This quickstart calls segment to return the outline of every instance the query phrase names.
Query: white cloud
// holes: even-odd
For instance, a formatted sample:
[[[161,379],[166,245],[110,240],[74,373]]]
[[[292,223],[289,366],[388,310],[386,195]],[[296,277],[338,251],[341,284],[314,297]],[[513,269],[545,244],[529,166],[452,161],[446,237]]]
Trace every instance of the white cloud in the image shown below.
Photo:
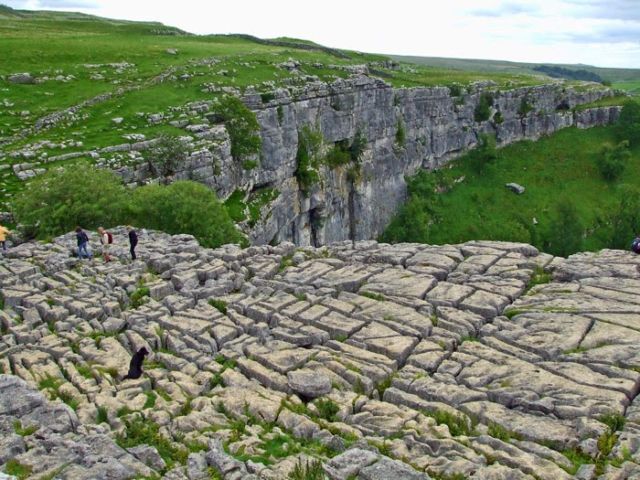
[[[265,38],[287,36],[309,39],[330,46],[378,53],[469,58],[485,58],[532,62],[593,64],[599,66],[640,67],[640,15],[639,0],[610,0],[605,4],[599,0],[457,0],[418,2],[414,0],[396,0],[392,3],[375,0],[324,0],[321,4],[289,0],[238,0],[230,1],[182,0],[178,2],[165,2],[154,0],[42,0],[4,1],[9,4],[24,8],[74,9],[97,15],[124,19],[158,21],[195,33],[247,33]],[[78,7],[61,6],[76,3]]]

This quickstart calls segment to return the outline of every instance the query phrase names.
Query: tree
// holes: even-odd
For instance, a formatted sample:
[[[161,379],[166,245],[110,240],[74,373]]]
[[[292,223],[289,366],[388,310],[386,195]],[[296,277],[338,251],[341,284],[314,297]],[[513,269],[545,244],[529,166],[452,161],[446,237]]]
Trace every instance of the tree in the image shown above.
[[[153,174],[162,176],[166,178],[175,174],[180,164],[184,162],[186,158],[186,152],[185,145],[178,137],[164,134],[158,138],[158,142],[152,147],[150,157],[148,161],[149,167]]]
[[[239,233],[224,207],[218,200],[214,192],[200,183],[185,180],[176,182],[167,186],[157,185],[150,185],[134,189],[129,210],[129,215],[133,223],[139,226],[163,231],[172,234],[188,233],[194,235],[203,246],[214,248],[226,243],[245,243],[243,236]]]
[[[69,232],[79,225],[85,228],[95,228],[101,225],[114,225],[122,221],[122,207],[126,199],[124,187],[119,179],[113,172],[83,163],[79,163],[61,168],[55,168],[29,182],[23,191],[17,194],[13,202],[13,209],[18,222],[31,226],[37,226],[36,235],[41,238],[59,235]]]
[[[633,147],[640,145],[640,104],[638,101],[628,100],[623,106],[623,108],[616,126],[617,134],[619,140],[628,140],[630,145]]]
[[[556,205],[555,213],[550,222],[549,227],[544,245],[546,251],[554,255],[566,257],[571,254],[578,252],[582,249],[584,229],[579,217],[577,209],[573,203],[567,199],[561,199]]]
[[[607,181],[613,181],[619,178],[622,174],[631,155],[629,151],[629,140],[624,140],[614,147],[610,145],[604,145],[601,152],[597,165],[601,175]]]
[[[261,146],[260,128],[255,114],[239,99],[231,95],[227,95],[221,100],[217,110],[224,122],[231,141],[231,154],[235,161],[240,161],[244,160],[249,156],[260,152]]]
[[[497,158],[496,140],[494,136],[485,134],[480,134],[479,139],[478,146],[474,149],[468,152],[467,157],[467,162],[471,168],[476,174],[480,174],[484,173],[486,165]]]
[[[611,233],[608,246],[611,248],[628,249],[631,241],[638,233],[640,226],[640,210],[638,207],[640,204],[640,191],[636,186],[622,185],[620,188],[619,201],[611,216]]]

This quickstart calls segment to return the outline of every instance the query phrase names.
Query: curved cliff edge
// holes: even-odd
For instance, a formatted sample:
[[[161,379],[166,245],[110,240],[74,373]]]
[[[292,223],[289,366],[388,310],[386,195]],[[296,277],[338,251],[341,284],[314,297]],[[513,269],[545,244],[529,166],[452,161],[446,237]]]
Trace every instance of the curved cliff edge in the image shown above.
[[[337,243],[323,248],[298,248],[290,243],[241,249],[232,245],[213,250],[201,248],[191,236],[141,231],[137,262],[129,263],[125,229],[116,228],[113,262],[78,260],[70,255],[75,243],[73,233],[55,239],[52,244],[25,243],[0,256],[0,329],[0,470],[16,474],[29,471],[32,478],[165,478],[286,479],[295,469],[304,476],[322,470],[329,479],[418,479],[437,478],[506,479],[631,479],[640,476],[640,410],[636,399],[640,386],[640,256],[615,249],[555,258],[525,244],[479,241],[456,245],[382,244],[371,241]],[[132,353],[143,346],[151,352],[141,379],[122,381]]]
[[[406,197],[405,177],[416,173],[421,168],[434,169],[477,145],[480,134],[495,134],[499,146],[525,139],[536,139],[567,127],[587,128],[612,123],[619,117],[620,107],[576,108],[613,95],[613,90],[594,84],[573,87],[560,83],[529,87],[499,88],[489,82],[456,89],[441,87],[396,89],[379,79],[361,75],[331,83],[313,82],[303,87],[278,90],[267,96],[256,93],[244,95],[243,100],[257,116],[263,145],[260,154],[241,162],[232,158],[228,133],[213,111],[213,102],[195,102],[173,112],[165,112],[162,120],[186,129],[191,139],[190,154],[174,178],[196,179],[214,189],[222,200],[234,194],[258,210],[258,214],[242,225],[255,245],[290,241],[298,245],[320,246],[342,240],[375,238],[382,232]],[[349,144],[359,134],[366,140],[356,181],[351,183],[349,164],[335,168],[320,164],[317,169],[318,180],[306,187],[301,186],[296,175],[299,132],[308,127],[321,136],[324,153],[341,142]],[[150,173],[144,161],[137,168],[123,167],[120,172],[128,182],[146,180]],[[134,153],[147,147],[149,141],[112,146],[102,150]],[[484,97],[492,102],[484,118],[476,116],[476,108]],[[180,117],[195,112],[203,119],[201,125],[191,125]]]

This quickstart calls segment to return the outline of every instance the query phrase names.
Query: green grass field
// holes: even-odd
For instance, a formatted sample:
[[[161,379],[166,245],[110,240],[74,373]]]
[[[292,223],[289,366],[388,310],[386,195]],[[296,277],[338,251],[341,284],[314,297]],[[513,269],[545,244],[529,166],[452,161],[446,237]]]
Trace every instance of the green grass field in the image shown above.
[[[493,80],[503,88],[542,83],[540,77],[520,73],[484,72],[479,69],[463,71],[402,63],[398,68],[388,68],[386,56],[331,49],[303,40],[288,38],[264,40],[244,35],[193,35],[159,23],[112,20],[76,13],[15,10],[0,5],[0,162],[0,209],[6,208],[11,196],[23,187],[9,166],[31,160],[15,156],[15,152],[36,148],[38,157],[86,151],[124,142],[123,135],[132,133],[143,134],[150,138],[168,132],[179,134],[185,133],[163,122],[157,125],[146,122],[146,115],[165,112],[183,107],[190,102],[215,99],[220,94],[209,91],[232,86],[240,92],[251,86],[260,92],[271,92],[277,87],[303,85],[309,75],[328,82],[348,76],[347,65],[373,64],[374,73],[397,88]],[[39,120],[104,94],[112,96],[79,109],[74,116],[50,128],[36,129]],[[8,79],[11,74],[28,72],[39,80],[36,84],[13,84]],[[301,63],[295,73],[279,66],[291,59]],[[116,116],[125,119],[119,126],[112,122]],[[56,162],[39,165],[50,169]],[[196,123],[202,120],[196,117],[188,119]]]
[[[437,194],[431,206],[434,212],[428,218],[432,223],[427,233],[417,238],[401,234],[403,222],[415,221],[415,216],[399,215],[384,234],[382,239],[396,241],[417,241],[436,244],[455,243],[476,239],[508,240],[526,242],[544,248],[546,237],[559,202],[574,204],[584,231],[582,249],[597,250],[611,245],[610,219],[620,201],[624,185],[640,186],[640,148],[633,149],[624,174],[618,181],[611,183],[601,179],[596,163],[604,144],[617,144],[613,127],[599,127],[586,130],[571,128],[563,130],[536,142],[522,141],[498,150],[496,159],[489,163],[480,173],[470,164],[468,154],[445,167],[429,175],[444,192]],[[517,195],[504,186],[512,181],[526,187],[525,194]],[[633,239],[617,239],[623,245]]]

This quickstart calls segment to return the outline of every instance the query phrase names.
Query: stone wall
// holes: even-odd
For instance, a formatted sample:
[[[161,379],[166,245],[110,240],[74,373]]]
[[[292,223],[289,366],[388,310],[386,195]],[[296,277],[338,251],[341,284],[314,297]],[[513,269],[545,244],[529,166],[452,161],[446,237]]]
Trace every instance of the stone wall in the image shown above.
[[[262,207],[260,220],[247,227],[253,245],[291,241],[299,245],[321,245],[348,239],[371,239],[381,233],[406,197],[405,176],[414,174],[421,168],[434,169],[476,145],[481,133],[495,134],[500,146],[524,139],[535,139],[569,126],[581,128],[607,124],[618,118],[620,107],[603,107],[574,112],[574,107],[612,95],[611,90],[599,88],[577,89],[555,84],[501,91],[488,85],[466,88],[457,97],[446,87],[395,89],[378,79],[360,76],[330,84],[312,83],[297,91],[280,90],[265,104],[259,94],[246,95],[243,100],[256,114],[261,127],[262,149],[258,166],[248,171],[231,158],[229,140],[223,125],[217,125],[203,133],[214,142],[214,147],[193,153],[179,177],[197,179],[214,188],[221,198],[226,198],[238,188],[246,192],[248,203],[263,188],[277,189],[279,197]],[[361,161],[361,175],[353,184],[349,180],[346,167],[320,167],[320,181],[306,194],[301,191],[295,176],[299,131],[306,124],[322,133],[326,149],[343,140],[351,141],[358,130],[367,138],[367,145]],[[483,92],[491,92],[494,100],[489,121],[475,122],[474,113]],[[396,138],[399,124],[404,131],[405,143],[401,146]],[[523,113],[523,101],[529,108]]]

